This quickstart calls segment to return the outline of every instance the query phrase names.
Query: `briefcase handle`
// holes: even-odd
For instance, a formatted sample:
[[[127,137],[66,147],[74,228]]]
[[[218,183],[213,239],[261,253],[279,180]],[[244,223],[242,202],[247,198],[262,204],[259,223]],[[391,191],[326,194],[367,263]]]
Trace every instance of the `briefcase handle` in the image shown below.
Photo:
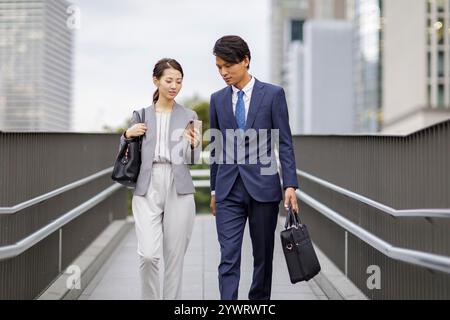
[[[289,229],[287,228],[294,226],[292,227],[298,228],[302,226],[301,220],[300,219],[297,213],[293,212],[292,207],[293,206],[289,205],[288,211],[285,223],[285,229]]]

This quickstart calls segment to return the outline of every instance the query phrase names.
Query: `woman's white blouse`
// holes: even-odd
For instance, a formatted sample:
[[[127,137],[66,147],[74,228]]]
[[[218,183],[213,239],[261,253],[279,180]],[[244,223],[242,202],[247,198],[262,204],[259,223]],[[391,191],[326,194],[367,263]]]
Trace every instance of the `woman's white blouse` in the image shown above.
[[[156,112],[157,127],[156,129],[157,135],[155,151],[155,155],[153,161],[154,162],[171,162],[169,143],[169,128],[170,122],[171,112]]]

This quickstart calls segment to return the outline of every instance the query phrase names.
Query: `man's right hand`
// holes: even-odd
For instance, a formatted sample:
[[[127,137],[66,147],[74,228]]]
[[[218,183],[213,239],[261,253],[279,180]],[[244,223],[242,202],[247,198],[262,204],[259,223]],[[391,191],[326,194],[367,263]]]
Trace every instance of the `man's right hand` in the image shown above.
[[[216,215],[216,207],[215,196],[211,196],[210,206],[211,210],[211,212],[215,217]]]

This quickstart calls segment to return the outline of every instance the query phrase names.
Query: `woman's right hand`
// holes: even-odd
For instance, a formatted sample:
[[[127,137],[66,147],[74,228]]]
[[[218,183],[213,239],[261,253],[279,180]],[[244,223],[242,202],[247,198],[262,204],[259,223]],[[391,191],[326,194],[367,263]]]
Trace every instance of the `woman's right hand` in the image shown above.
[[[134,125],[126,131],[125,135],[127,139],[130,139],[144,135],[146,133],[147,129],[146,125],[143,123],[138,123]]]

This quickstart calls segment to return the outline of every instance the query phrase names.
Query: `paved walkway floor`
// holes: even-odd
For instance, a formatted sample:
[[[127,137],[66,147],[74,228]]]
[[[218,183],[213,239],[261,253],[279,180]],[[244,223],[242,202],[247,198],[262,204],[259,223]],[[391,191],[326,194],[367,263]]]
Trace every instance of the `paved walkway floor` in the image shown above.
[[[217,268],[220,257],[214,218],[210,215],[199,215],[196,219],[191,242],[185,258],[183,282],[183,300],[219,300],[217,273]],[[138,267],[138,259],[136,251],[137,245],[134,226],[128,234],[81,295],[79,299],[100,300],[135,300],[140,299],[140,289]],[[298,283],[293,286],[290,282],[284,256],[281,249],[279,236],[280,228],[276,234],[276,243],[274,257],[274,265],[272,295],[272,300],[326,300],[326,296],[314,281]],[[248,300],[248,291],[250,287],[253,267],[253,262],[250,238],[246,227],[242,252],[241,275],[239,294],[239,299]]]

